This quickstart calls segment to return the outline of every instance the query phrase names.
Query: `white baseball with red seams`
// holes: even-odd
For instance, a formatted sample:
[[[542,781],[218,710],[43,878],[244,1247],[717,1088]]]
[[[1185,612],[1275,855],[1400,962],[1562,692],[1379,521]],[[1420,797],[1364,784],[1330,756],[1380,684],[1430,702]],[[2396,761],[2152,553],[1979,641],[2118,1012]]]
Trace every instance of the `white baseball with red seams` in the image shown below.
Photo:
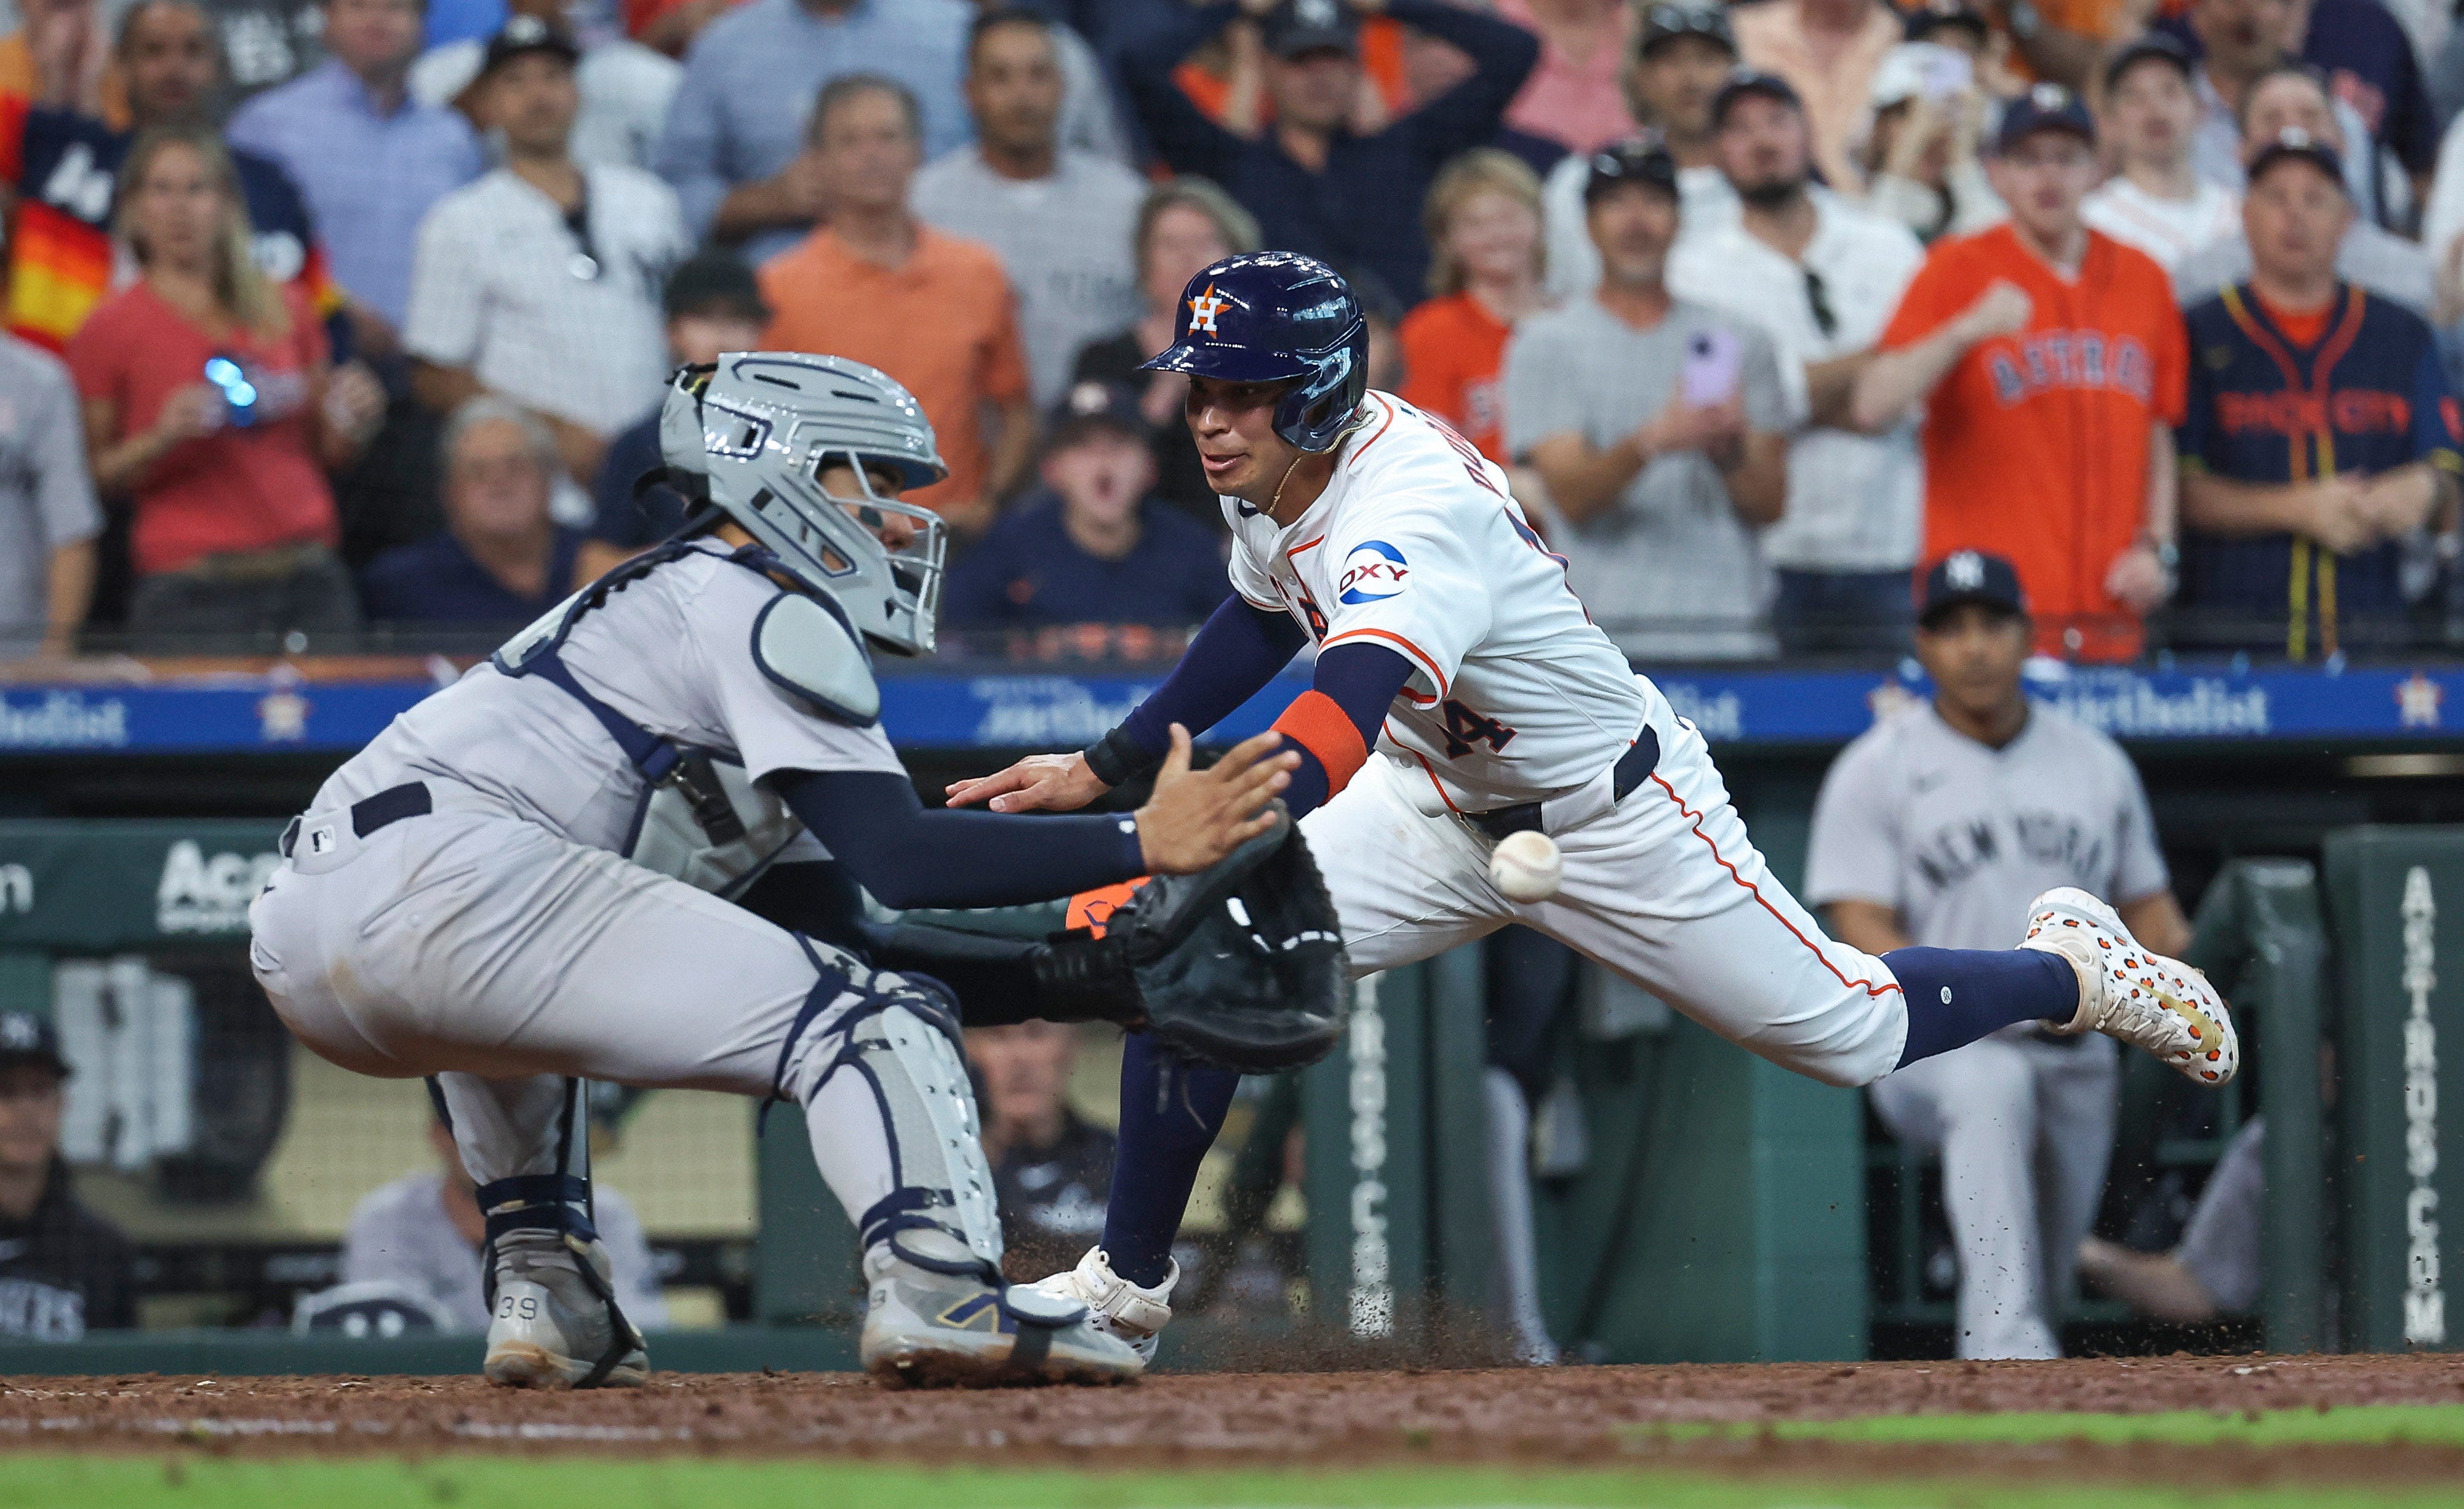
[[[1346,788],[1302,822],[1342,919],[1351,966],[1361,974],[1417,961],[1517,921],[1561,940],[1753,1053],[1831,1084],[1866,1084],[1895,1067],[1907,1036],[1901,985],[1881,961],[1828,938],[1754,851],[1702,738],[1591,622],[1562,568],[1507,494],[1506,475],[1441,424],[1388,394],[1372,391],[1325,492],[1287,528],[1230,498],[1222,502],[1236,540],[1231,580],[1252,605],[1289,612],[1321,647],[1360,641],[1392,648],[1416,669],[1386,718],[1376,750]],[[1559,851],[1557,883],[1544,894],[1518,899],[1491,871],[1492,842],[1462,814],[1536,801],[1542,804],[1541,837]],[[1647,727],[1659,744],[1656,766],[1618,801],[1612,769]]]
[[[1563,877],[1563,857],[1554,841],[1537,831],[1521,831],[1501,839],[1489,859],[1490,879],[1510,901],[1531,903],[1547,899],[1557,892]]]

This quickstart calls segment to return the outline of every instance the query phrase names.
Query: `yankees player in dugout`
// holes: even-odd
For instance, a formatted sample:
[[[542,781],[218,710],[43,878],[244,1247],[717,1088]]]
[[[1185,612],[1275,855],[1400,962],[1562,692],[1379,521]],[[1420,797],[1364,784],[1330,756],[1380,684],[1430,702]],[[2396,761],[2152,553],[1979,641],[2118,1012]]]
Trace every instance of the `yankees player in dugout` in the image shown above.
[[[1839,940],[1879,954],[1911,944],[1990,948],[2017,939],[2027,899],[2052,886],[2075,886],[2111,899],[2131,933],[2166,953],[2187,946],[2191,931],[2171,891],[2145,793],[2127,755],[2108,737],[2028,698],[2021,678],[2034,630],[2015,568],[2001,558],[1962,550],[1940,561],[1925,577],[1914,645],[1935,686],[1931,702],[1882,721],[1846,748],[1826,776],[1814,811],[1804,890]],[[2098,1210],[2114,1135],[2120,1074],[2112,1042],[2020,1024],[1886,1076],[1872,1087],[1874,1108],[1897,1137],[1942,1154],[1946,1211],[1959,1249],[1956,1350],[1962,1358],[2048,1358],[2061,1355],[2054,1321],[2070,1290],[2075,1255]]]
[[[1176,730],[1152,799],[1134,813],[1038,820],[924,809],[883,731],[868,645],[911,655],[930,651],[945,539],[938,517],[899,498],[944,476],[933,431],[912,394],[877,370],[832,357],[738,352],[676,374],[662,413],[666,479],[694,501],[678,532],[551,611],[453,684],[403,716],[336,773],[281,839],[282,864],[252,907],[252,965],[278,1013],[303,1042],[339,1065],[376,1076],[429,1076],[486,1218],[487,1377],[502,1385],[642,1384],[648,1353],[618,1302],[591,1216],[583,1079],[721,1090],[802,1104],[816,1164],[859,1231],[869,1297],[860,1353],[891,1384],[1127,1380],[1144,1364],[1076,1304],[1002,1282],[1001,1234],[957,1032],[961,1007],[971,1022],[1143,1018],[1109,938],[1016,944],[864,925],[854,885],[891,906],[986,906],[1048,899],[1146,874],[1205,871],[1251,838],[1289,828],[1268,807],[1300,764],[1261,734],[1203,772],[1189,769],[1187,731]]]
[[[1312,683],[1276,721],[1300,759],[1285,796],[1327,880],[1354,975],[1408,964],[1517,921],[1562,941],[1771,1062],[1835,1084],[1858,1085],[2022,1022],[2065,1034],[2096,1030],[2146,1049],[2198,1082],[2222,1083],[2238,1068],[2237,1037],[2221,1002],[2200,975],[2142,948],[2115,911],[2081,889],[2055,887],[2010,920],[2015,949],[1894,948],[1878,956],[1834,940],[1767,870],[1699,734],[1591,621],[1493,464],[1440,422],[1365,383],[1366,335],[1359,304],[1341,277],[1310,257],[1270,251],[1220,260],[1186,285],[1174,344],[1147,365],[1190,376],[1185,416],[1234,538],[1231,598],[1210,618],[1166,682],[1103,741],[1077,754],[1037,756],[950,788],[951,801],[1006,811],[1080,809],[1180,746],[1175,728],[1209,729],[1314,643]],[[1102,1245],[1042,1285],[1152,1356],[1177,1274],[1169,1253],[1199,1165],[1225,1118],[1238,1076],[1178,1060],[1133,1033],[1124,1051],[1118,1154]],[[1564,855],[1558,893],[1535,902],[1510,902],[1491,881],[1487,859],[1500,839],[1529,830],[1547,833]],[[1678,212],[1673,170],[1648,178],[1670,218]],[[1617,442],[1620,452],[1648,447],[1647,432]]]

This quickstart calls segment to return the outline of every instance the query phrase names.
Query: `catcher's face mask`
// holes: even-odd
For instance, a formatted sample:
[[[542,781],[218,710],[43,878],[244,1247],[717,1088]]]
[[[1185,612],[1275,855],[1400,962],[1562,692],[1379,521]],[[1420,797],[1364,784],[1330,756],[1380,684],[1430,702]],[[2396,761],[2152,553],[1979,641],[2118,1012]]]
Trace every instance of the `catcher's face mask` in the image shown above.
[[[933,510],[900,500],[897,493],[939,481],[946,475],[929,421],[904,388],[873,368],[841,359],[792,353],[729,353],[709,368],[679,369],[661,417],[662,451],[670,475],[753,536],[803,587],[831,597],[869,639],[896,654],[914,655],[932,651],[947,544],[946,528]]]

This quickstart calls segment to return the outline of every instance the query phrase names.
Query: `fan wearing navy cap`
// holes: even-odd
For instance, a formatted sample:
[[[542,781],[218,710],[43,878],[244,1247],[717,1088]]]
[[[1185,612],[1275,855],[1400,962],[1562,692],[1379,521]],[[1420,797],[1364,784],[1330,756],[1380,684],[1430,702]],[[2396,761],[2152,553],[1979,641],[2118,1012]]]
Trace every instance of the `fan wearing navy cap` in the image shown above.
[[[2250,277],[2189,311],[2192,362],[2187,415],[2180,431],[2184,536],[2181,635],[2196,643],[2278,651],[2298,660],[2402,637],[2406,631],[2400,540],[2434,521],[2452,530],[2459,493],[2459,412],[2446,383],[2433,333],[2420,316],[2338,277],[2337,252],[2355,217],[2335,150],[2307,133],[2290,129],[2252,153],[2242,217],[2253,259]]]
[[[1848,746],[1827,773],[1816,803],[1807,857],[1806,893],[1836,937],[1875,954],[1909,946],[1988,949],[2015,943],[2031,897],[2050,887],[2078,887],[2108,898],[2134,935],[2157,950],[2179,950],[2190,933],[2171,890],[2144,791],[2129,759],[2110,738],[2028,698],[2021,678],[2033,633],[2016,569],[2000,556],[1960,550],[1934,566],[1924,585],[1915,648],[1934,685],[1929,702],[1886,719]],[[2021,1024],[1899,1070],[1871,1086],[1873,1106],[1899,1138],[1942,1153],[1945,1207],[1958,1248],[1957,1351],[1962,1358],[2047,1358],[2060,1355],[2053,1320],[2070,1292],[2075,1254],[2097,1211],[2114,1135],[2118,1067],[2113,1044]]]
[[[1203,622],[1229,594],[1216,533],[1154,497],[1157,471],[1135,396],[1126,387],[1089,382],[1076,385],[1054,409],[1040,472],[1043,488],[1016,504],[951,570],[942,597],[942,621],[961,629],[1103,623],[1179,627]]]
[[[76,1342],[91,1330],[134,1325],[133,1249],[117,1229],[94,1214],[76,1198],[60,1149],[66,1083],[71,1072],[49,1016],[31,1010],[0,1009],[0,1341]]]
[[[1265,243],[1374,272],[1392,290],[1423,288],[1429,253],[1420,226],[1420,210],[1436,171],[1454,155],[1495,139],[1508,106],[1539,59],[1539,41],[1524,29],[1441,0],[1221,0],[1190,9],[1125,50],[1120,72],[1157,154],[1176,171],[1220,182],[1257,218]],[[1362,13],[1381,13],[1461,50],[1474,64],[1470,76],[1373,133],[1355,133],[1348,123],[1361,79],[1358,29]],[[1172,75],[1184,58],[1243,15],[1257,22],[1267,55],[1265,77],[1274,123],[1253,140],[1213,121],[1179,89]]]

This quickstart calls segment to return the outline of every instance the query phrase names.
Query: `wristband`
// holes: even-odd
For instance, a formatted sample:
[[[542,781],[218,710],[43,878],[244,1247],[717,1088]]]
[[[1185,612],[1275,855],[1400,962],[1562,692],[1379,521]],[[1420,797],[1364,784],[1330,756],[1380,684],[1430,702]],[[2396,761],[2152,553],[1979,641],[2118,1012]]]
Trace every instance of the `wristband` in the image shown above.
[[[1156,759],[1146,752],[1122,725],[1114,728],[1102,739],[1081,752],[1092,774],[1108,788],[1117,787],[1158,763]]]

